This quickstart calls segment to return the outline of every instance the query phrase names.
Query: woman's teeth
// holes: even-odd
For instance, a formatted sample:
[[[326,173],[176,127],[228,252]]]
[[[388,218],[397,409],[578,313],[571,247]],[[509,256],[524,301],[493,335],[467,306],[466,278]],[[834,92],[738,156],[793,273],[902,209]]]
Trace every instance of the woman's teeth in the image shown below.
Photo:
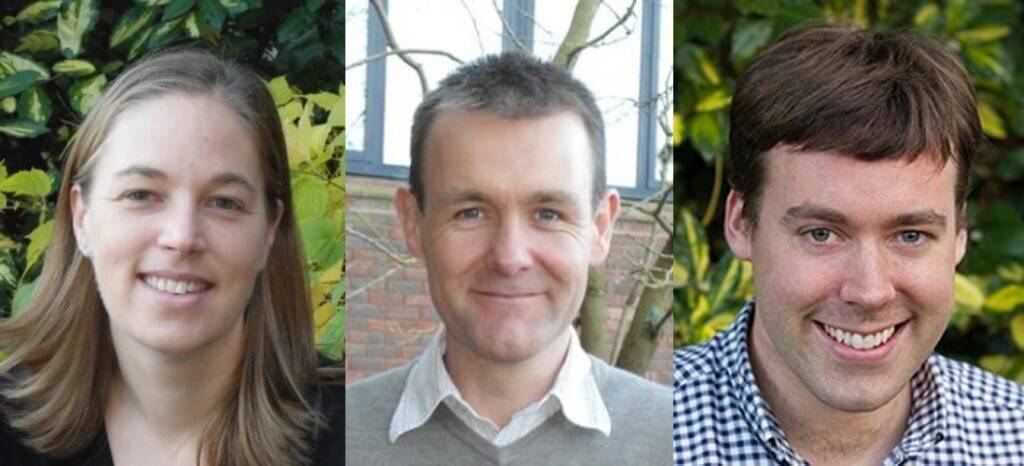
[[[143,280],[152,287],[160,291],[176,294],[196,293],[207,290],[211,285],[205,283],[188,281],[180,281],[162,278],[150,275],[146,275]]]

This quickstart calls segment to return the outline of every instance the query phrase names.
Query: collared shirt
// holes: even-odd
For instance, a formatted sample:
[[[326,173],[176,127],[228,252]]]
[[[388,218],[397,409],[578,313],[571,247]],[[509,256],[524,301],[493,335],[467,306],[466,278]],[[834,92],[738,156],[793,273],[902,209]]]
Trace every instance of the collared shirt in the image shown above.
[[[610,417],[592,374],[590,358],[582,348],[574,330],[570,329],[571,335],[568,352],[551,389],[542,398],[514,414],[506,426],[499,429],[494,422],[479,415],[463,397],[451,378],[444,364],[443,358],[445,347],[444,330],[442,327],[411,369],[398,405],[392,418],[389,431],[389,441],[394,442],[403,434],[426,423],[442,401],[464,423],[472,430],[498,447],[506,446],[527,435],[560,410],[567,420],[581,427],[597,430],[607,436],[611,433]]]
[[[674,460],[676,465],[804,465],[808,463],[791,448],[772,411],[763,398],[752,373],[747,344],[748,328],[754,314],[754,304],[749,302],[739,314],[730,328],[705,343],[686,347],[676,352],[674,359]],[[969,365],[932,354],[913,376],[911,382],[912,406],[907,429],[902,439],[884,462],[885,466],[908,465],[1024,465],[1024,387]]]

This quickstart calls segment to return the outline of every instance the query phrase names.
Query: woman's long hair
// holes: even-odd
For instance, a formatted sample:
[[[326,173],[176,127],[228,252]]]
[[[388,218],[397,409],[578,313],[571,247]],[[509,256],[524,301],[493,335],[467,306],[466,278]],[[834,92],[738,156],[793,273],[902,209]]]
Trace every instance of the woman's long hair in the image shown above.
[[[233,109],[257,143],[267,196],[268,223],[272,221],[279,199],[285,206],[265,269],[259,275],[245,313],[242,358],[230,392],[200,438],[199,457],[209,465],[283,465],[304,463],[309,454],[314,430],[323,423],[312,398],[317,366],[305,269],[293,210],[286,147],[277,110],[265,85],[254,72],[200,50],[177,50],[153,56],[129,68],[112,83],[85,119],[67,150],[51,239],[34,295],[20,314],[0,323],[0,348],[8,357],[0,363],[0,375],[5,377],[4,409],[12,426],[26,434],[27,443],[39,451],[58,456],[68,456],[86,448],[102,429],[106,394],[117,363],[107,319],[89,260],[78,251],[73,233],[69,191],[76,182],[88,193],[91,167],[118,115],[141,101],[172,93],[211,95]]]

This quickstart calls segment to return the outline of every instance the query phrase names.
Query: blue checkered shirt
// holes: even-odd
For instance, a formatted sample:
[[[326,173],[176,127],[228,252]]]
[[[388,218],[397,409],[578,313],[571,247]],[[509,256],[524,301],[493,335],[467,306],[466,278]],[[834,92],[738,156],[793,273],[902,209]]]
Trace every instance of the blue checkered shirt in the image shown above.
[[[674,358],[674,465],[804,465],[809,464],[792,449],[771,410],[762,397],[752,372],[747,349],[748,326],[754,311],[754,304],[749,302],[739,314],[730,328],[705,343],[686,347],[676,352]],[[969,365],[933,353],[912,378],[912,410],[905,436],[884,462],[884,466],[907,465],[1024,465],[1024,387]]]

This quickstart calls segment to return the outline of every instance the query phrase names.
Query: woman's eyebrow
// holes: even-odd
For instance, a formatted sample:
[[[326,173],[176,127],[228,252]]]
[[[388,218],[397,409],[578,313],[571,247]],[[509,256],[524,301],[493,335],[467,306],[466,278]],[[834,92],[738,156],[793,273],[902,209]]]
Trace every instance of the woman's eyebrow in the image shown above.
[[[132,165],[116,172],[115,175],[119,177],[132,176],[142,176],[147,178],[165,180],[170,179],[168,174],[156,168],[143,165]],[[211,184],[219,185],[236,184],[241,186],[252,194],[256,194],[256,188],[246,177],[240,174],[232,172],[225,172],[214,176],[211,180]]]

